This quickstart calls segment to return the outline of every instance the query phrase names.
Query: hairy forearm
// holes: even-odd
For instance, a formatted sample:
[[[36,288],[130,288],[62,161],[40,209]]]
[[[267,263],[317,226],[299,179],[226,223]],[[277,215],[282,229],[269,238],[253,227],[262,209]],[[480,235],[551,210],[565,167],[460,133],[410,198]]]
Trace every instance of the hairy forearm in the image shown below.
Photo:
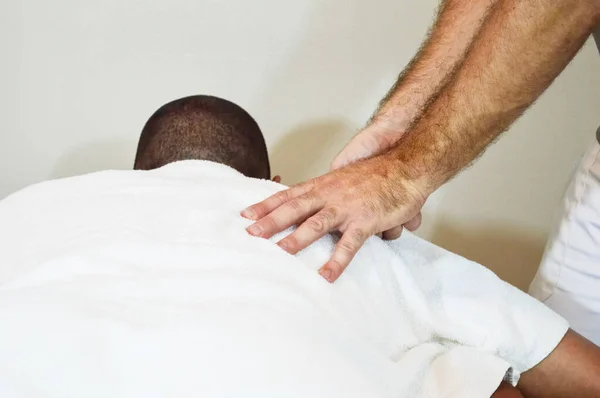
[[[437,94],[448,80],[454,70],[461,64],[468,49],[481,26],[488,12],[498,0],[444,0],[441,4],[436,21],[429,33],[428,37],[417,54],[400,76],[385,98],[381,102],[379,107],[372,120],[384,123],[392,130],[403,132],[421,115],[426,106]]]
[[[461,66],[435,100],[427,109],[410,133],[404,136],[397,147],[385,155],[398,162],[398,170],[413,180],[418,180],[420,188],[426,196],[448,180],[471,162],[535,100],[552,82],[579,50],[599,20],[598,2],[589,0],[500,0],[494,7],[469,50]]]

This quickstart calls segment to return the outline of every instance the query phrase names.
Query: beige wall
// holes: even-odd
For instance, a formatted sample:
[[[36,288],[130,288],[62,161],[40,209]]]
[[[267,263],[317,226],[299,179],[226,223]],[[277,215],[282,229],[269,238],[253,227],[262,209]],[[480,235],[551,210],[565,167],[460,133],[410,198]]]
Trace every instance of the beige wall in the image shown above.
[[[432,18],[437,0],[305,0],[291,1],[269,0],[181,0],[159,1],[115,0],[7,0],[0,3],[0,35],[2,54],[0,65],[0,198],[33,182],[109,168],[130,168],[138,132],[149,115],[160,105],[179,96],[205,92],[234,100],[254,114],[266,134],[274,168],[289,184],[322,173],[335,153],[368,118],[375,105],[416,50]],[[427,205],[422,235],[452,250],[488,265],[503,277],[524,288],[536,269],[555,209],[573,166],[600,122],[600,58],[589,44],[569,69],[528,115],[474,167],[436,194]]]

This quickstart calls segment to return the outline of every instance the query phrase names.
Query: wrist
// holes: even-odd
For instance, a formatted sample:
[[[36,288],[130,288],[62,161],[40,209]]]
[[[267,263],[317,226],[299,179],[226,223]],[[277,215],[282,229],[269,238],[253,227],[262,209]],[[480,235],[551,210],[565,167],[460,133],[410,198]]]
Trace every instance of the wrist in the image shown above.
[[[437,190],[442,185],[437,183],[438,179],[433,174],[429,172],[422,162],[412,160],[408,159],[403,156],[398,156],[398,152],[402,151],[401,146],[380,156],[383,161],[391,166],[393,180],[399,183],[399,189],[409,190],[423,205],[431,194]]]

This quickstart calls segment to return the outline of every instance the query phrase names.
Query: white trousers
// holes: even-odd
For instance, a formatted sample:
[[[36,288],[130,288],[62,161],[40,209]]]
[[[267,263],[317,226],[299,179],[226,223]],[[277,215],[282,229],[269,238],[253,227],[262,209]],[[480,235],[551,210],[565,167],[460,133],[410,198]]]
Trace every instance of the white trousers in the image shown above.
[[[600,146],[596,141],[584,156],[565,195],[563,202],[563,214],[551,236],[541,265],[530,289],[531,294],[557,312],[569,321],[571,328],[600,346]]]

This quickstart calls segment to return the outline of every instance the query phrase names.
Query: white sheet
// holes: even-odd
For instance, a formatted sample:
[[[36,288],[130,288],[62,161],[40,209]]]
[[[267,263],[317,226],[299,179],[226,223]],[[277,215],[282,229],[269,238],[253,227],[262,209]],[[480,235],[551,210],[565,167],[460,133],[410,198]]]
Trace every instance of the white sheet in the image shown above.
[[[315,272],[329,256],[334,241],[329,236],[296,257],[284,253],[273,242],[251,237],[243,229],[250,223],[238,215],[243,208],[284,187],[275,183],[248,179],[227,167],[207,162],[180,162],[152,172],[112,171],[35,185],[0,202],[0,385],[0,397],[7,397],[244,397],[401,397],[485,398],[491,395],[511,367],[514,377],[543,360],[568,330],[566,322],[531,298],[500,281],[486,269],[409,235],[390,246],[373,237],[337,284],[330,285]]]

